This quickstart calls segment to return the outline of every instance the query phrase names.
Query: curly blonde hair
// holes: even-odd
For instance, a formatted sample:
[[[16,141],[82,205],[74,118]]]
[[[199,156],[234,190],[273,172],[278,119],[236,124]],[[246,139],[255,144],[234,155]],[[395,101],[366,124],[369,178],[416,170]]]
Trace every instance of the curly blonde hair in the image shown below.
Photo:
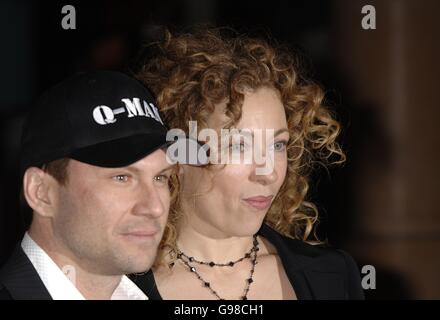
[[[287,148],[288,166],[285,180],[265,218],[265,222],[283,235],[311,243],[320,243],[313,228],[318,219],[318,209],[313,203],[306,201],[311,171],[316,163],[326,165],[345,162],[345,156],[336,140],[341,127],[327,108],[323,106],[324,92],[318,85],[305,79],[298,73],[297,60],[288,50],[270,45],[267,41],[240,35],[225,36],[222,29],[201,29],[195,32],[177,35],[166,32],[164,41],[152,44],[155,52],[136,75],[138,79],[154,92],[165,122],[171,128],[180,128],[188,133],[188,121],[196,121],[200,129],[205,128],[207,120],[217,104],[227,101],[226,114],[229,120],[227,127],[233,126],[240,120],[245,91],[265,87],[274,88],[284,104],[290,138]],[[176,226],[181,216],[179,206],[178,177],[174,176],[173,181],[174,185],[169,219],[160,248],[157,263],[161,262],[166,251],[172,254],[176,252]]]

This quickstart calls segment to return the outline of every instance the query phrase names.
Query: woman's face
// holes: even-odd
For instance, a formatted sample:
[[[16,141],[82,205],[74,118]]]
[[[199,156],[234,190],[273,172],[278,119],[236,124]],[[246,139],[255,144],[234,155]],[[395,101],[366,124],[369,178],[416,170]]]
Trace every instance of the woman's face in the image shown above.
[[[187,223],[198,232],[204,235],[216,238],[248,236],[257,233],[269,208],[285,179],[287,167],[286,145],[289,139],[286,117],[283,104],[276,90],[264,87],[257,90],[248,92],[245,97],[242,109],[242,118],[235,128],[250,132],[259,139],[239,139],[218,147],[218,154],[224,156],[227,152],[241,156],[242,161],[238,163],[222,165],[213,165],[209,170],[203,168],[186,165],[182,166],[182,205]],[[216,106],[216,110],[208,120],[208,127],[214,129],[219,133],[228,119],[224,114],[225,104]],[[260,161],[244,161],[244,153],[249,150],[249,143],[253,143],[252,154],[256,152],[266,157],[264,164]],[[271,135],[268,130],[273,130]]]

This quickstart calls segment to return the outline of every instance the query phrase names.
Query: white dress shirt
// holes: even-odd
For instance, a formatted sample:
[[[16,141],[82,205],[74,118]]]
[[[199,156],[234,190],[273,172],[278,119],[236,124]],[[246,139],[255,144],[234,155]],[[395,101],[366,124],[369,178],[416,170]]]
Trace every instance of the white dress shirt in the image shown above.
[[[33,265],[53,300],[85,300],[84,296],[79,291],[69,279],[69,276],[73,277],[73,270],[68,267],[63,268],[66,273],[71,273],[70,275],[66,275],[37,243],[26,233],[20,245]],[[119,284],[111,296],[111,300],[148,300],[148,298],[127,276],[123,275]]]

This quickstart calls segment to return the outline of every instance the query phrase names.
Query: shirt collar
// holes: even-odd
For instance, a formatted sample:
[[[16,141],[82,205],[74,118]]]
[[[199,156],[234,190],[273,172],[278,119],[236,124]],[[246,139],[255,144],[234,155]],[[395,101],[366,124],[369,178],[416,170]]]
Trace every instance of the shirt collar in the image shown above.
[[[43,249],[26,233],[21,243],[21,247],[33,265],[52,298],[55,300],[85,300],[84,296],[79,291],[69,279],[75,276],[73,267],[65,266],[62,271]],[[123,275],[118,286],[112,294],[111,300],[148,300],[148,298],[128,277]]]

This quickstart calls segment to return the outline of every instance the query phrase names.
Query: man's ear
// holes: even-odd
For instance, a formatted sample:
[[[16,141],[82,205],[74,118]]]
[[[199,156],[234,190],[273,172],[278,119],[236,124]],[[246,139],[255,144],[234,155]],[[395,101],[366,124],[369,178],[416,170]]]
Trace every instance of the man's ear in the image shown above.
[[[23,179],[23,190],[24,196],[28,204],[33,210],[35,213],[45,217],[51,217],[53,214],[53,189],[57,183],[53,177],[39,168],[35,167],[29,167],[25,172]]]

